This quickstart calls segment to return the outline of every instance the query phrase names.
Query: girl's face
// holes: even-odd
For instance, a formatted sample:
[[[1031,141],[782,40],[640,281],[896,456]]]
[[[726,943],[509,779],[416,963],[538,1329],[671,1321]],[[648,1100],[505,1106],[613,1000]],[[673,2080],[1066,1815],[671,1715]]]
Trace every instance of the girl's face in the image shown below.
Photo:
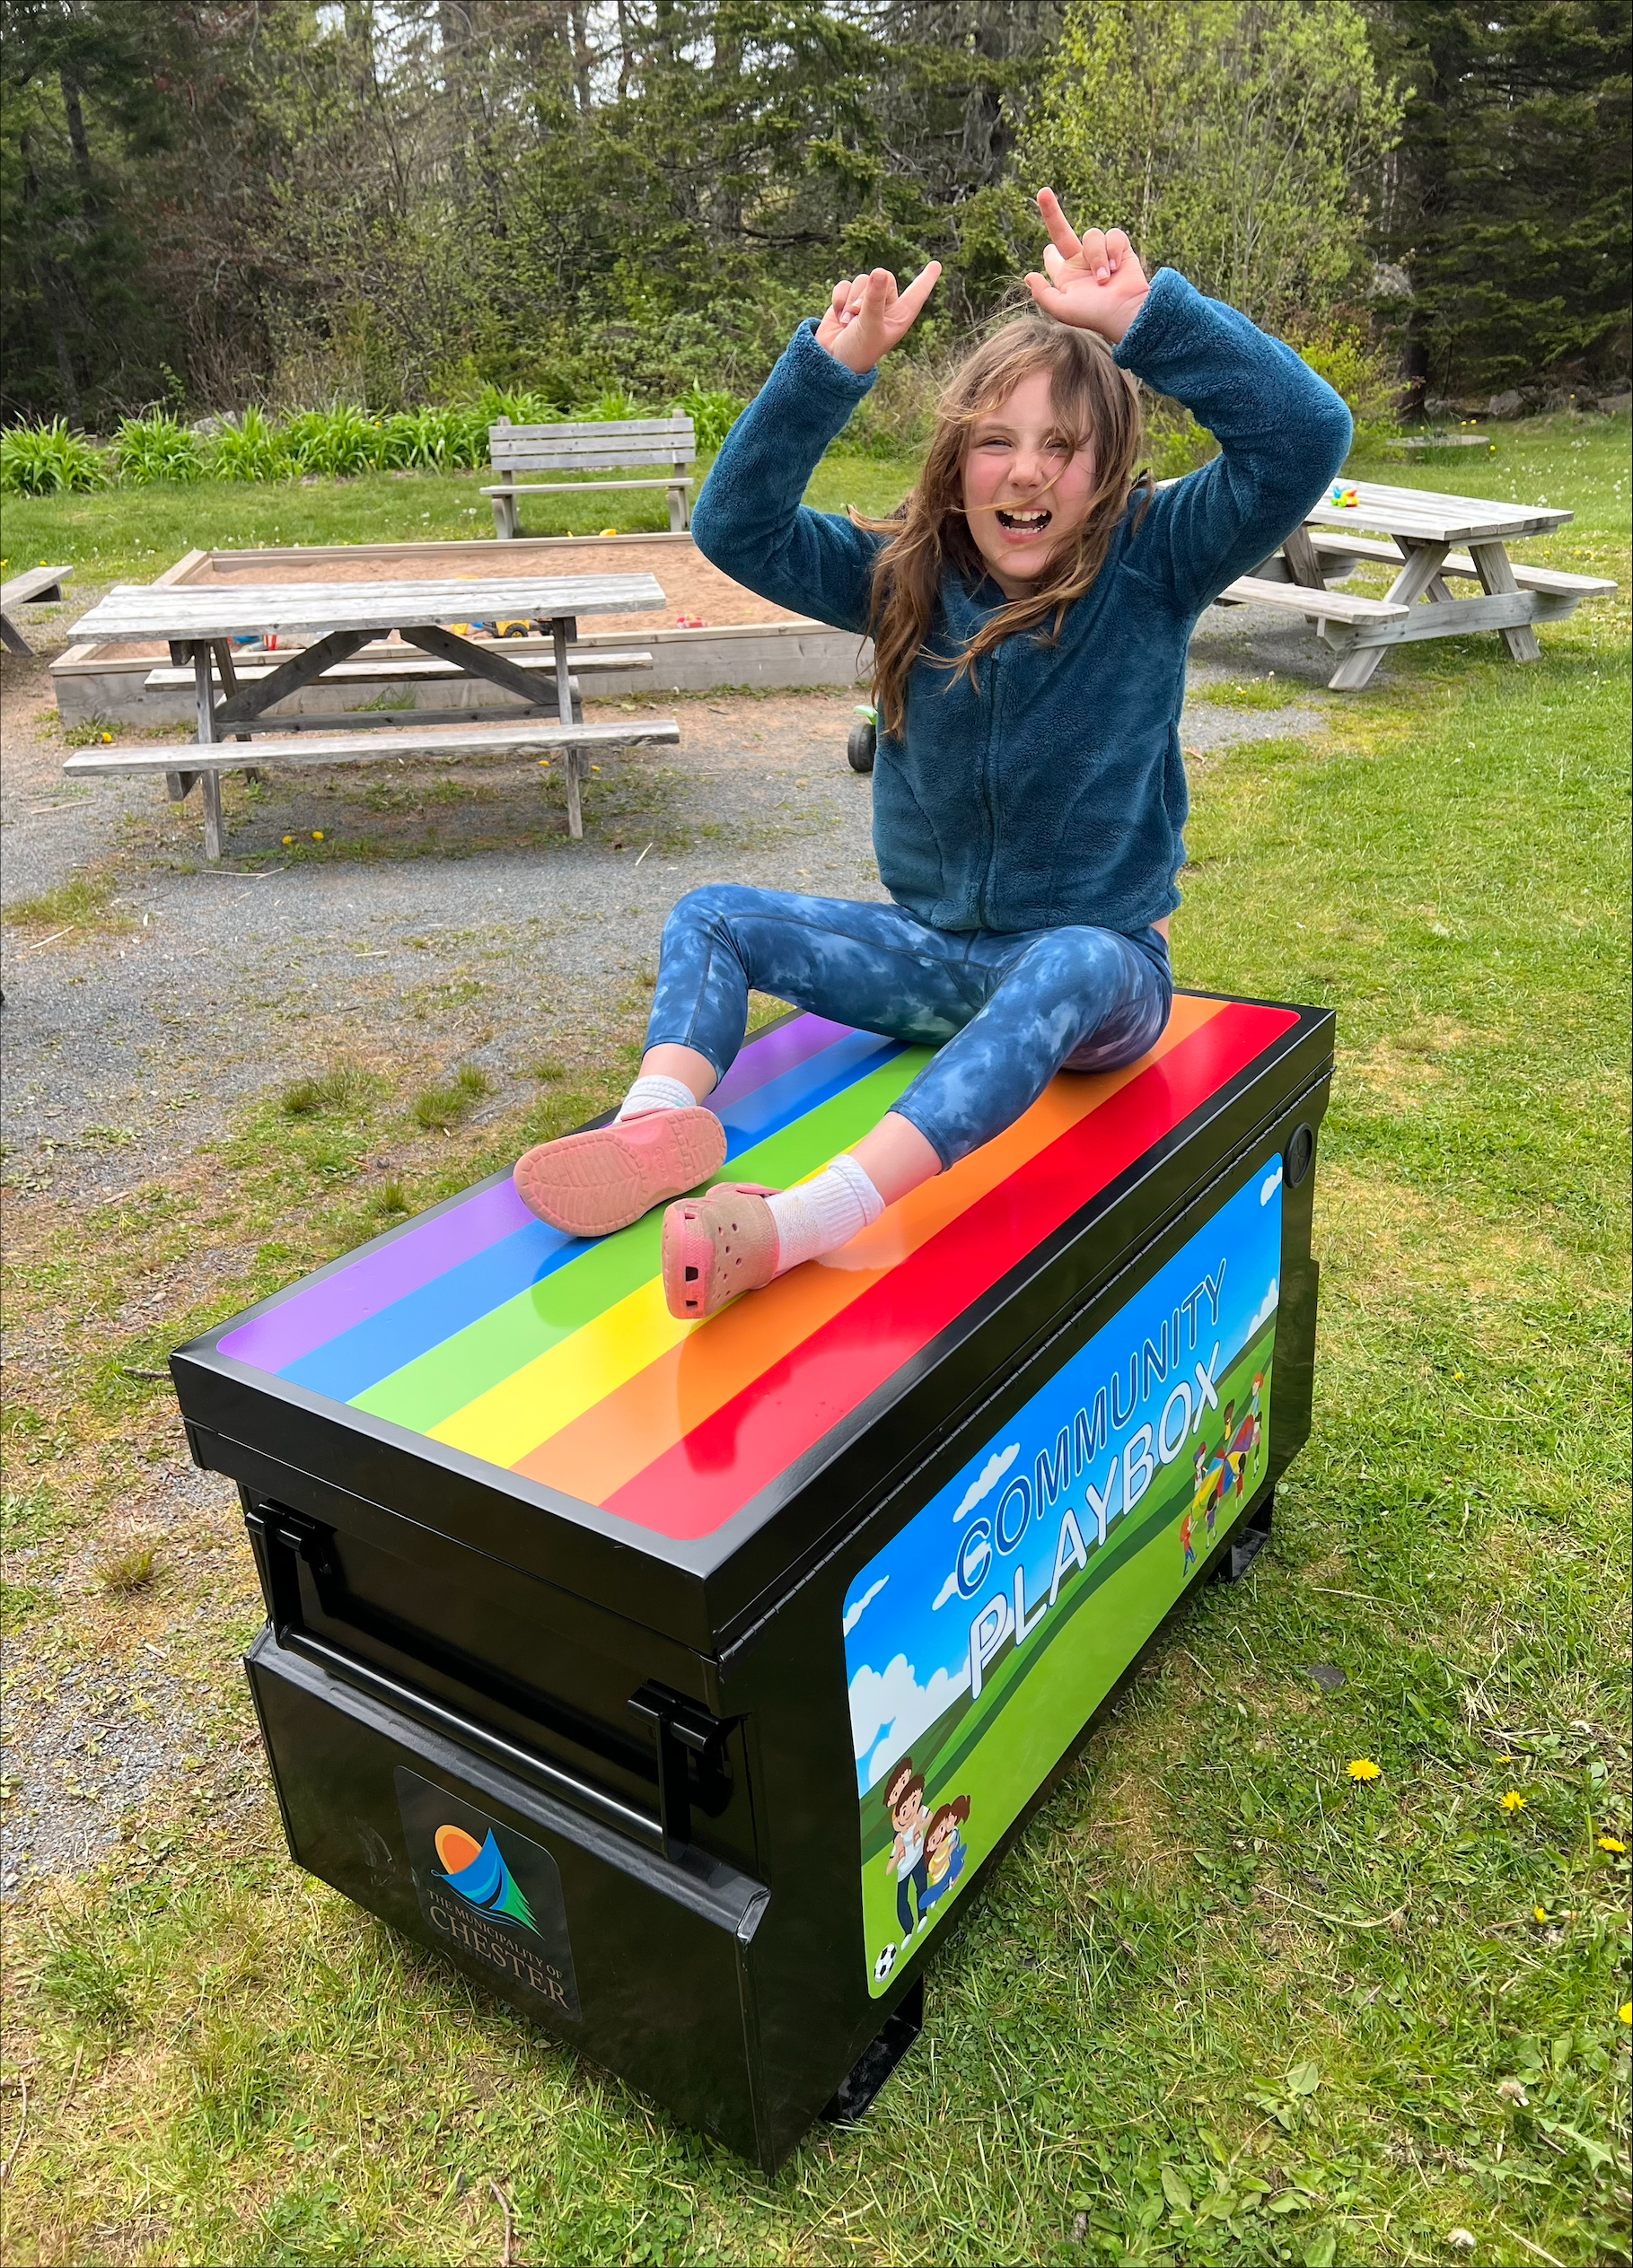
[[[1041,369],[1023,379],[1002,402],[981,416],[971,429],[963,466],[963,505],[973,539],[999,588],[1011,599],[1024,597],[1060,549],[1083,526],[1093,497],[1095,465],[1093,442],[1080,442],[1061,427],[1052,402],[1049,374]]]

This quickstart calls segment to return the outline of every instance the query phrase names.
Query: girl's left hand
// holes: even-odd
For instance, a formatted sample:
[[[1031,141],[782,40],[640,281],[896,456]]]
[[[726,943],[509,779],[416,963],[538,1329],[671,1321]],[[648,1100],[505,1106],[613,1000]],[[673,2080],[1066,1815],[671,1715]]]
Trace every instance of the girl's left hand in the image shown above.
[[[1094,331],[1113,345],[1119,343],[1144,303],[1150,284],[1123,231],[1091,229],[1080,239],[1070,227],[1051,188],[1040,191],[1037,202],[1051,240],[1043,256],[1048,276],[1031,272],[1024,279],[1036,304],[1048,315],[1070,326]]]

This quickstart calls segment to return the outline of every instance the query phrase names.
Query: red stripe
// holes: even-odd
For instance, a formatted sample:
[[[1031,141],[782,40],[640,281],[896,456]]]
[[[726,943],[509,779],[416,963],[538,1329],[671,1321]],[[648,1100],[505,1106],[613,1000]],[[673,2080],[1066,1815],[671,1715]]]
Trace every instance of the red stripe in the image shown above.
[[[827,1433],[1037,1245],[1236,1075],[1297,1020],[1293,1011],[1234,1003],[1005,1182],[795,1349],[773,1375],[747,1388],[607,1498],[604,1509],[654,1532],[688,1540],[713,1533]]]

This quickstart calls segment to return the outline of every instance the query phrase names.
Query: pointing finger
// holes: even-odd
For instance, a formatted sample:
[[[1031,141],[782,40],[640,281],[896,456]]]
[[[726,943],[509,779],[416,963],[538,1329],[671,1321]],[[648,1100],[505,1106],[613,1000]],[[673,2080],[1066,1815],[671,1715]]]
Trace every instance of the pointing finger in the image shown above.
[[[1078,239],[1068,224],[1058,201],[1051,188],[1045,188],[1038,193],[1037,203],[1052,243],[1067,258],[1075,256],[1081,248]]]
[[[931,260],[900,295],[897,306],[897,313],[910,321],[916,317],[928,297],[941,274],[941,263]]]

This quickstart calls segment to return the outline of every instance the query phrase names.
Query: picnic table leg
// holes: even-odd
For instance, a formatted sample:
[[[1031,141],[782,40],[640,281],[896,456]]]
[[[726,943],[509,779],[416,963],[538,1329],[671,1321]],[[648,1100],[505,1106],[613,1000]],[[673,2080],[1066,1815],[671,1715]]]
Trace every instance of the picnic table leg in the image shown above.
[[[1471,544],[1470,552],[1483,590],[1489,595],[1514,593],[1518,588],[1504,543],[1497,541]],[[1527,623],[1500,632],[1511,657],[1519,662],[1540,660],[1541,651],[1533,628]]]
[[[0,642],[9,650],[22,656],[31,656],[33,651],[20,629],[5,615],[0,615]]]
[[[1451,547],[1448,543],[1411,543],[1398,536],[1394,539],[1406,555],[1404,566],[1386,597],[1391,604],[1411,605],[1428,590],[1438,575]],[[1392,639],[1384,634],[1364,644],[1359,638],[1351,644],[1329,683],[1329,690],[1358,690],[1368,683]]]
[[[216,740],[211,646],[201,642],[193,647],[198,712],[198,740],[202,746],[213,745]],[[222,856],[224,839],[223,819],[219,773],[207,768],[199,774],[204,818],[206,857],[213,862]]]
[[[561,722],[569,727],[575,722],[567,655],[567,619],[557,617],[551,622],[558,713]],[[565,752],[569,838],[575,840],[583,839],[580,760],[580,749],[569,745]]]

